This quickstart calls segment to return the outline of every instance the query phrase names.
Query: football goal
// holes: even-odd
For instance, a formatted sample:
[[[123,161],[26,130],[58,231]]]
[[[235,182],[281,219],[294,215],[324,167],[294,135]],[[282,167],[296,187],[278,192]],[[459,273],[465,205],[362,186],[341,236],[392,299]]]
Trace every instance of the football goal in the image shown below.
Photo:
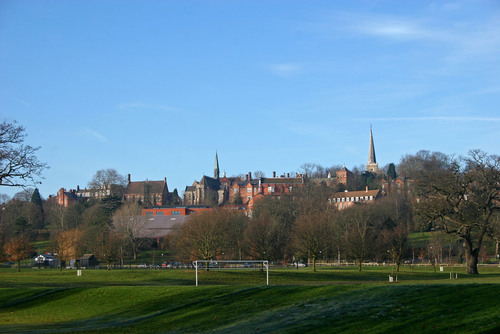
[[[266,269],[266,285],[269,285],[269,264],[267,260],[225,260],[221,261],[213,260],[197,260],[193,262],[195,268],[196,276],[196,287],[199,283],[198,276],[198,270],[207,270],[205,269],[214,270],[245,270]]]

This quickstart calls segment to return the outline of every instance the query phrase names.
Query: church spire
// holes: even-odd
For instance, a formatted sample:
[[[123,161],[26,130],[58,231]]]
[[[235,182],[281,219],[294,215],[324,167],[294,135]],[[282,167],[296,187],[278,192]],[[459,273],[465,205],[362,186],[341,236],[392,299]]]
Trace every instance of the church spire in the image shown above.
[[[376,161],[376,158],[374,144],[373,139],[372,128],[370,124],[370,133],[369,150],[367,166],[367,171],[374,173],[378,173],[378,165]]]
[[[220,172],[219,171],[219,165],[217,152],[216,150],[215,162],[214,173],[214,177],[215,179],[219,179]]]

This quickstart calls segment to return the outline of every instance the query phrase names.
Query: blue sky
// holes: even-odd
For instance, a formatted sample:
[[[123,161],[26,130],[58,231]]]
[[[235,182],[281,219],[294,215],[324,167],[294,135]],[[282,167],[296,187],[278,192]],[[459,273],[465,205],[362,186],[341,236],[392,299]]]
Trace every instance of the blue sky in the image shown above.
[[[461,155],[476,147],[492,154],[500,154],[500,3],[496,1],[94,1],[43,1],[1,0],[0,5],[0,119],[16,120],[26,127],[28,145],[41,146],[37,156],[50,165],[39,188],[44,198],[61,188],[85,187],[98,169],[113,168],[137,181],[167,179],[170,190],[177,188],[181,192],[204,174],[212,176],[216,149],[219,156],[220,168],[229,176],[261,169],[265,174],[298,171],[303,163],[317,163],[326,166],[345,164],[348,168],[366,164],[370,124],[372,124],[378,163],[382,166],[423,149]],[[12,195],[20,189],[0,189],[0,193]]]

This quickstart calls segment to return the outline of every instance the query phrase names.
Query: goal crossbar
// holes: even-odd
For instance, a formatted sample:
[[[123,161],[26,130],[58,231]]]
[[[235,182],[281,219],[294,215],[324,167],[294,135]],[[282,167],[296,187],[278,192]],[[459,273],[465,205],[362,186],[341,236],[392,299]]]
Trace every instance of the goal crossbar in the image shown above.
[[[207,267],[211,270],[221,270],[250,269],[256,269],[257,267],[252,266],[248,265],[253,263],[260,264],[266,269],[266,285],[269,285],[269,262],[266,260],[219,260],[195,260],[194,262],[196,281],[196,286],[198,286],[198,268],[203,269]],[[225,265],[221,268],[219,264],[234,264],[233,266],[229,266]],[[205,267],[200,267],[199,265],[205,264]],[[212,267],[209,266],[212,265]]]

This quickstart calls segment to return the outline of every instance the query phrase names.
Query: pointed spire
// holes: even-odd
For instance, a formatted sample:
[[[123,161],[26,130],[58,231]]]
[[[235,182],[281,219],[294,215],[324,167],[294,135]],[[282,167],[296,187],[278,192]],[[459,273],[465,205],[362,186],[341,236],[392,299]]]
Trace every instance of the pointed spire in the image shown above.
[[[215,162],[214,173],[214,177],[215,179],[219,179],[219,174],[220,176],[219,169],[218,155],[216,150]]]
[[[378,165],[376,159],[372,130],[372,126],[370,124],[370,133],[369,152],[367,166],[367,171],[375,173],[379,172],[378,171]]]
[[[370,135],[369,150],[368,163],[376,163],[376,159],[374,146],[372,130],[372,126],[370,124]]]

